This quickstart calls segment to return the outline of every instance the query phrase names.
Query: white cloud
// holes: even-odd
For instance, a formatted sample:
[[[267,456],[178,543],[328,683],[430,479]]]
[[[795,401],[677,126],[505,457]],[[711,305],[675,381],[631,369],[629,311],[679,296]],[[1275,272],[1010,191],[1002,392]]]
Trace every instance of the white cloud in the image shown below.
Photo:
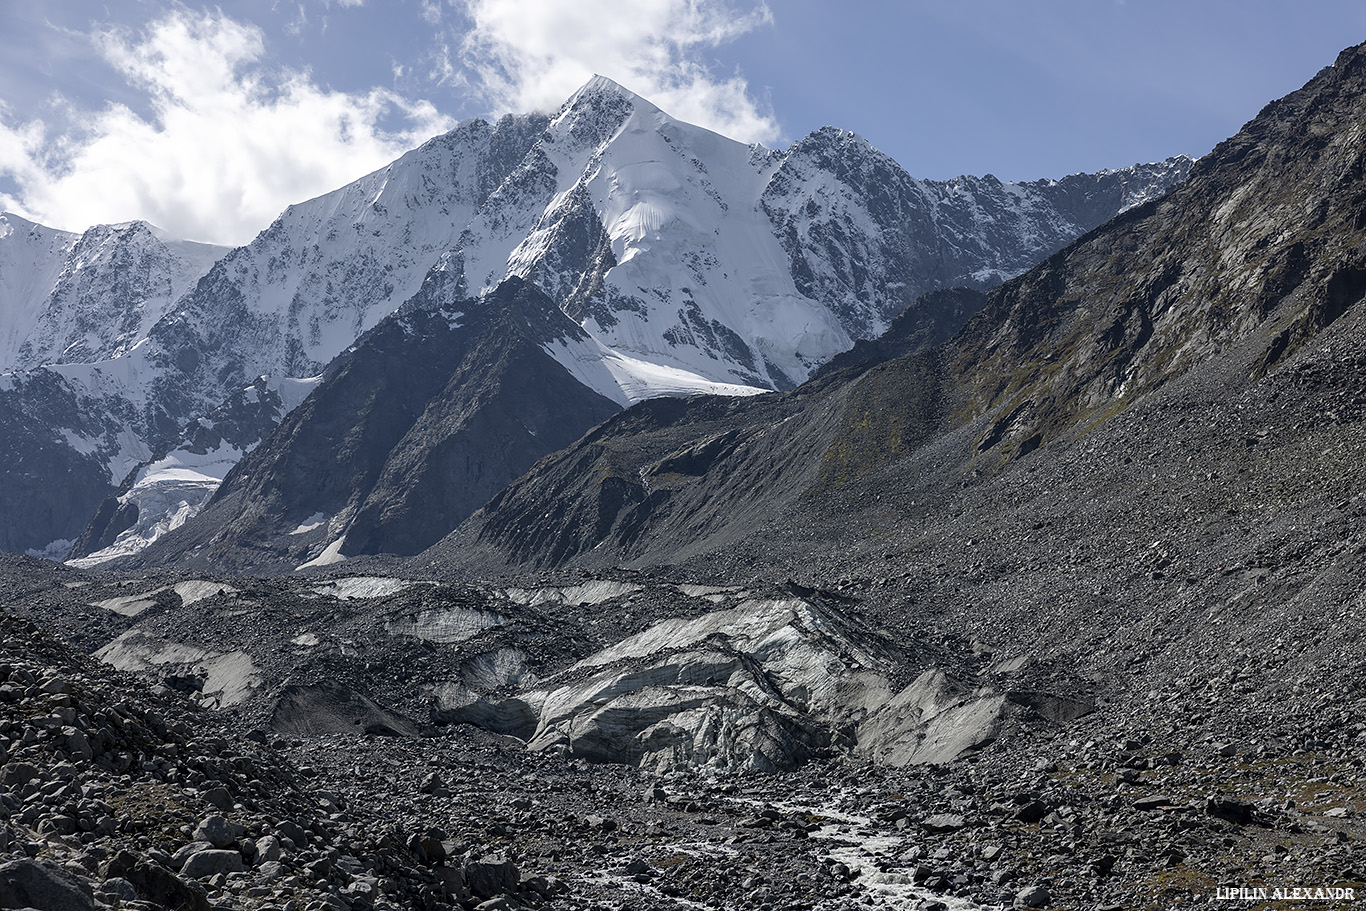
[[[654,102],[672,115],[744,141],[773,142],[781,133],[775,118],[751,97],[746,80],[738,74],[720,78],[700,61],[703,53],[772,22],[772,13],[762,1],[740,11],[728,0],[635,0],[627,5],[615,0],[462,0],[473,26],[463,42],[463,64],[475,74],[474,81],[498,109],[511,111],[552,110],[595,73],[607,76]]]
[[[421,0],[421,15],[424,21],[431,25],[439,25],[442,21],[442,9],[440,0]]]
[[[266,68],[263,33],[218,13],[195,14],[182,9],[150,25],[141,36],[118,30],[92,36],[101,53],[146,101],[146,113],[115,103],[96,113],[71,111],[64,124],[14,123],[0,108],[0,172],[20,188],[15,196],[0,195],[0,206],[46,224],[78,230],[95,223],[145,219],[178,236],[223,243],[245,243],[287,205],[324,193],[384,164],[453,123],[426,101],[411,101],[383,88],[356,95],[320,89],[306,73]]]

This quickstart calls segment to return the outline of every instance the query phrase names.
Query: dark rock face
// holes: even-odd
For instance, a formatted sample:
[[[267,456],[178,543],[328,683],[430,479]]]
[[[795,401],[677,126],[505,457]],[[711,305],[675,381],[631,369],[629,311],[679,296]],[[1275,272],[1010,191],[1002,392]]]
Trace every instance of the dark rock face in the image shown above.
[[[173,560],[220,567],[223,560],[259,561],[263,547],[275,552],[261,564],[292,568],[317,556],[325,547],[344,537],[342,554],[415,553],[435,542],[541,456],[565,445],[618,409],[617,405],[581,385],[541,349],[541,345],[582,331],[531,285],[514,279],[481,301],[454,299],[442,282],[445,273],[435,273],[421,295],[400,314],[386,320],[330,366],[320,387],[229,475],[205,511],[177,535],[143,553],[146,561]]]
[[[16,860],[0,864],[0,907],[46,909],[50,911],[91,911],[95,907],[88,888],[82,889],[83,884],[70,873],[52,864],[31,860]]]
[[[517,564],[556,567],[609,543],[614,556],[603,558],[608,563],[627,553],[664,544],[659,530],[669,521],[682,525],[666,544],[680,556],[694,547],[697,553],[726,543],[710,533],[717,524],[732,538],[757,531],[766,525],[771,497],[800,496],[801,484],[770,487],[762,466],[792,461],[813,470],[820,454],[807,435],[790,434],[784,419],[797,415],[807,400],[765,396],[754,399],[718,399],[662,400],[635,405],[496,495],[463,531]],[[466,537],[460,532],[432,552],[439,559],[466,546]],[[722,469],[738,453],[746,457],[749,471]]]
[[[280,733],[309,735],[338,733],[391,736],[414,736],[418,729],[413,722],[377,704],[368,697],[339,684],[326,682],[306,686],[294,684],[283,689],[270,720],[271,729]]]
[[[119,458],[127,429],[127,414],[107,413],[103,403],[85,396],[56,371],[41,368],[0,378],[0,515],[13,517],[0,524],[0,549],[14,551],[40,548],[63,538],[68,543],[78,537],[101,501],[112,493],[122,478],[111,480],[106,463]],[[65,556],[65,548],[53,557]],[[124,470],[134,466],[125,461]]]
[[[826,377],[838,372],[850,370],[865,370],[883,362],[910,355],[948,341],[987,300],[984,292],[962,287],[945,289],[928,293],[894,319],[887,332],[875,338],[857,341],[853,348],[833,358],[817,371],[815,378]]]
[[[1084,415],[1123,405],[1240,343],[1260,345],[1266,353],[1246,370],[1263,374],[1288,352],[1327,327],[1366,291],[1355,278],[1365,256],[1358,220],[1363,193],[1360,151],[1341,129],[1361,115],[1363,81],[1361,55],[1352,50],[1303,89],[1269,105],[1235,137],[1219,145],[1170,196],[1129,213],[1056,256],[992,298],[958,338],[962,372],[974,385],[973,412],[1000,407],[1023,408],[1009,436],[1014,443],[1038,433],[1047,442]]]

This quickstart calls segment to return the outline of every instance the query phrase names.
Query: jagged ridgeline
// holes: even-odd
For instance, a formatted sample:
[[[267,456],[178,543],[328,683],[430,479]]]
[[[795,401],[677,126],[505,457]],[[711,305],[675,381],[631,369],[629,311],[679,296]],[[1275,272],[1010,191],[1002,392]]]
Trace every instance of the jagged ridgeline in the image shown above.
[[[84,566],[128,556],[199,511],[235,463],[311,390],[326,365],[401,306],[470,307],[510,276],[533,283],[578,330],[537,341],[576,383],[622,407],[649,398],[699,393],[742,394],[793,387],[855,343],[879,336],[903,311],[911,314],[906,334],[936,340],[954,331],[966,310],[918,303],[925,292],[949,286],[992,287],[1112,216],[1176,185],[1190,168],[1190,159],[1011,185],[991,177],[920,181],[853,133],[824,127],[780,152],[744,145],[682,122],[609,81],[595,78],[553,115],[469,122],[345,188],[290,208],[248,246],[227,253],[192,289],[161,310],[119,358],[33,369],[2,395],[15,447],[64,457],[69,507],[10,525],[11,548],[46,547],[74,537]],[[432,543],[435,525],[414,534],[370,533],[375,520],[325,497],[296,518],[317,530],[251,548],[278,568],[379,550],[410,554]],[[459,468],[449,485],[469,487],[466,499],[494,492],[516,474],[465,477]],[[35,469],[13,484],[31,506],[53,478],[34,460]],[[552,450],[534,439],[509,463],[524,466]],[[63,423],[46,403],[61,395],[75,417]],[[565,432],[576,436],[593,426],[565,414]],[[443,511],[444,533],[465,516]],[[34,298],[25,308],[46,313],[46,298]]]

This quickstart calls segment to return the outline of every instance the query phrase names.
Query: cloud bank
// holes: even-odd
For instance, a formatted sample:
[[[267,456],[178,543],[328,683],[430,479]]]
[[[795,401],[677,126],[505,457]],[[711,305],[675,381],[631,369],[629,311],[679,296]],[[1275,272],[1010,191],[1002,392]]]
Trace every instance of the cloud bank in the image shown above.
[[[320,89],[305,72],[267,68],[262,31],[216,12],[194,13],[181,9],[150,24],[140,35],[116,28],[91,35],[97,50],[145,101],[142,111],[114,103],[95,113],[64,109],[61,123],[14,123],[0,107],[0,172],[18,186],[18,195],[0,195],[0,207],[48,225],[78,230],[91,224],[145,219],[180,237],[227,244],[246,243],[287,205],[331,190],[381,166],[454,122],[424,101],[411,101],[383,88],[353,95]]]
[[[269,53],[263,29],[212,9],[198,12],[180,5],[138,29],[105,26],[85,35],[86,47],[113,70],[108,96],[120,99],[95,110],[61,99],[38,114],[17,115],[0,100],[0,208],[54,227],[80,231],[92,224],[144,219],[179,237],[228,244],[245,244],[288,205],[332,190],[388,162],[455,123],[420,95],[455,93],[453,109],[481,109],[494,113],[554,110],[595,72],[614,79],[680,118],[744,141],[772,142],[782,134],[769,108],[755,100],[745,79],[711,62],[717,48],[771,24],[773,15],[762,0],[514,0],[424,0],[404,12],[414,23],[394,20],[394,30],[367,36],[351,53],[410,52],[393,58],[394,89],[378,87],[351,93],[331,90],[309,71],[280,67]],[[356,7],[364,0],[321,0],[326,7]],[[429,43],[413,42],[413,23]],[[414,63],[436,61],[429,75]],[[327,57],[321,44],[312,48],[320,62]],[[286,24],[291,40],[307,43]]]
[[[442,75],[449,81],[464,70],[469,86],[484,93],[498,111],[553,110],[594,74],[604,75],[639,93],[675,116],[740,140],[771,143],[781,134],[773,114],[753,99],[742,75],[718,76],[702,61],[707,52],[773,22],[766,3],[752,3],[741,9],[727,0],[636,0],[628,4],[613,0],[459,0],[472,26],[459,45],[460,70],[450,66],[449,54]]]

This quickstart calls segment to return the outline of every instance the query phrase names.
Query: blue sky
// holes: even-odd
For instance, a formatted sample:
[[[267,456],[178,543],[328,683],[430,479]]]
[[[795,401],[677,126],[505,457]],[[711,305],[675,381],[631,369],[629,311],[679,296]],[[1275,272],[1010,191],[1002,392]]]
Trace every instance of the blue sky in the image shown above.
[[[268,0],[240,0],[215,6],[169,0],[0,0],[0,207],[63,229],[143,217],[181,237],[244,244],[286,205],[325,192],[375,168],[466,117],[555,107],[595,71],[610,76],[676,115],[740,139],[779,147],[827,123],[858,131],[920,178],[992,173],[1007,181],[1049,177],[1209,151],[1273,99],[1299,87],[1347,46],[1366,40],[1366,5],[1357,0],[847,0]]]

